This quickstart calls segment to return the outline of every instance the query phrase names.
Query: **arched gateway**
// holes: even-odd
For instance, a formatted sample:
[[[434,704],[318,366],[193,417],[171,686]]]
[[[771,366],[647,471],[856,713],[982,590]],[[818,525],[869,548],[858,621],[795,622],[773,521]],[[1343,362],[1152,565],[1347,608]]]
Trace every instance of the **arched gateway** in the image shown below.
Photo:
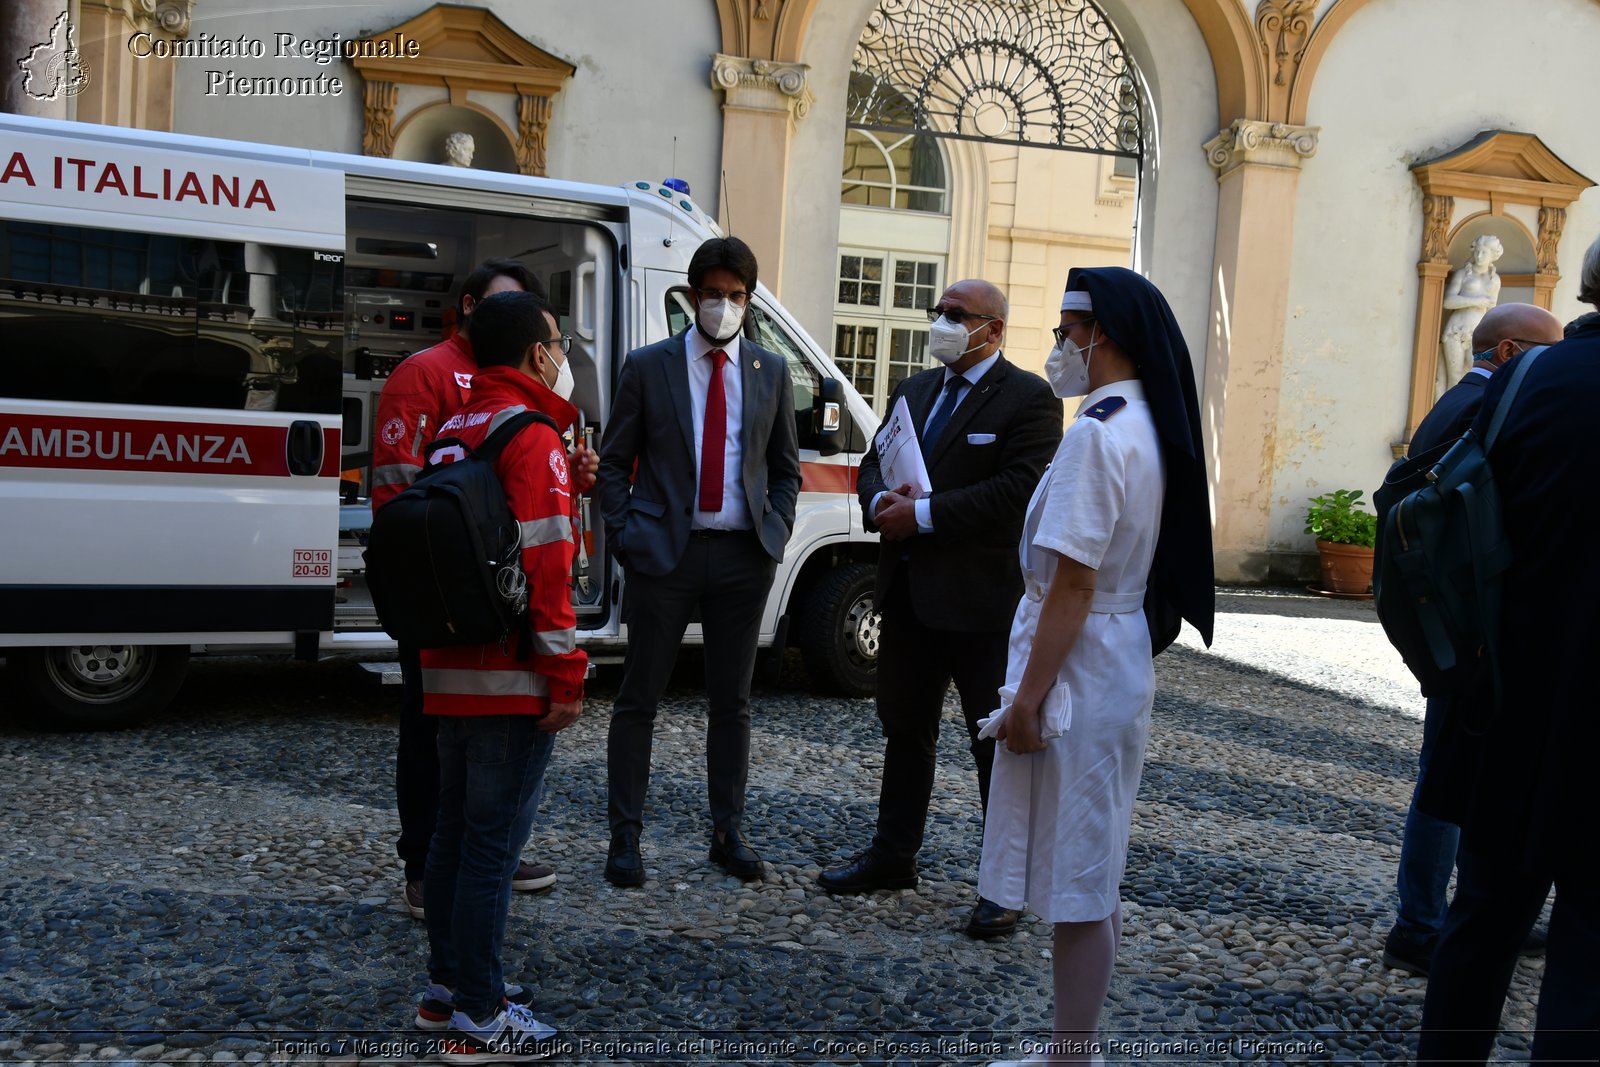
[[[868,19],[853,58],[846,119],[853,128],[929,134],[989,142],[1009,142],[1138,158],[1142,154],[1144,120],[1135,73],[1121,42],[1104,13],[1091,0],[883,0]]]
[[[1093,0],[879,0],[854,45],[847,89],[832,354],[857,387],[880,411],[897,382],[927,365],[925,309],[954,278],[979,274],[1007,288],[1013,301],[1008,351],[1025,366],[1037,366],[1043,354],[1034,350],[1055,318],[1049,291],[1069,265],[1087,262],[1130,263],[1135,191],[1149,118],[1138,75],[1109,19]]]

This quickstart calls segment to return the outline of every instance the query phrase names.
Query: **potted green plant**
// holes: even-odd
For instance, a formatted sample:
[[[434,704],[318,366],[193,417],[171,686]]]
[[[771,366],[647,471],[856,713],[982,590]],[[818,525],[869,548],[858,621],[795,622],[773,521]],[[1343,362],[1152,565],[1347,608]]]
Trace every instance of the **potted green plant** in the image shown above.
[[[1307,511],[1305,532],[1315,537],[1319,554],[1322,579],[1320,589],[1332,593],[1361,595],[1370,592],[1377,519],[1373,513],[1364,509],[1361,490],[1337,490],[1311,498]]]

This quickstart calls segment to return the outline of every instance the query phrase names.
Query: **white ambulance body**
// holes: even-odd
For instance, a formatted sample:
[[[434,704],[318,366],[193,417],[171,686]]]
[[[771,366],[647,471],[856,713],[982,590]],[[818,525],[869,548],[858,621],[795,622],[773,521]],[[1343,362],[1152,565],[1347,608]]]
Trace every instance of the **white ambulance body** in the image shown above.
[[[481,171],[0,115],[0,654],[8,661],[7,702],[29,690],[64,722],[116,724],[161,706],[175,694],[191,652],[293,652],[300,656],[391,649],[366,596],[360,574],[377,396],[394,365],[453,329],[455,297],[466,274],[486,257],[520,258],[545,282],[572,346],[582,433],[599,442],[624,354],[687,325],[686,266],[695,248],[718,229],[684,192],[645,181],[616,189]],[[850,693],[869,690],[875,667],[877,620],[871,601],[875,537],[864,533],[855,499],[856,468],[876,420],[868,405],[763,286],[747,314],[746,335],[789,361],[803,474],[796,525],[760,626],[763,647],[800,646],[819,681]],[[621,659],[622,571],[608,555],[597,501],[583,501],[585,555],[573,586],[583,643],[598,661]]]

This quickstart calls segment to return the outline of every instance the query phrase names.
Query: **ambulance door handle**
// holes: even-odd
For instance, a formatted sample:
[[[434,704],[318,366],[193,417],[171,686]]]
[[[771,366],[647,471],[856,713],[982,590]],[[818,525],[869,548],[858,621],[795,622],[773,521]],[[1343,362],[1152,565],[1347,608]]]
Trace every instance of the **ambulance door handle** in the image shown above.
[[[594,340],[596,312],[594,304],[597,295],[595,282],[596,276],[596,264],[592,261],[578,264],[575,273],[572,306],[574,329],[585,340]]]
[[[323,462],[323,431],[319,422],[312,420],[297,420],[289,426],[286,445],[286,454],[290,474],[302,476],[315,476],[320,472]]]

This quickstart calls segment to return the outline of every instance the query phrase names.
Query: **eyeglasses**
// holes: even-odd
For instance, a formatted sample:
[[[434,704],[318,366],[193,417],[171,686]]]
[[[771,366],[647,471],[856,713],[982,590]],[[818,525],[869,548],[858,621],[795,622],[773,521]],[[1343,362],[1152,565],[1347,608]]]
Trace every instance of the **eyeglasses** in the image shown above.
[[[959,325],[968,320],[993,321],[998,319],[998,316],[969,312],[957,307],[946,308],[939,306],[935,306],[926,309],[930,323],[937,322],[941,317],[950,322]]]
[[[746,291],[725,292],[719,289],[709,288],[695,289],[701,301],[716,301],[725,299],[735,307],[742,307],[747,304],[750,294]]]
[[[1058,347],[1064,344],[1071,329],[1077,326],[1085,325],[1095,322],[1094,317],[1090,316],[1073,322],[1065,327],[1055,327],[1051,329]]]
[[[565,354],[569,354],[574,339],[569,335],[561,335],[560,337],[549,339],[540,343],[545,346],[558,348],[561,353]]]

